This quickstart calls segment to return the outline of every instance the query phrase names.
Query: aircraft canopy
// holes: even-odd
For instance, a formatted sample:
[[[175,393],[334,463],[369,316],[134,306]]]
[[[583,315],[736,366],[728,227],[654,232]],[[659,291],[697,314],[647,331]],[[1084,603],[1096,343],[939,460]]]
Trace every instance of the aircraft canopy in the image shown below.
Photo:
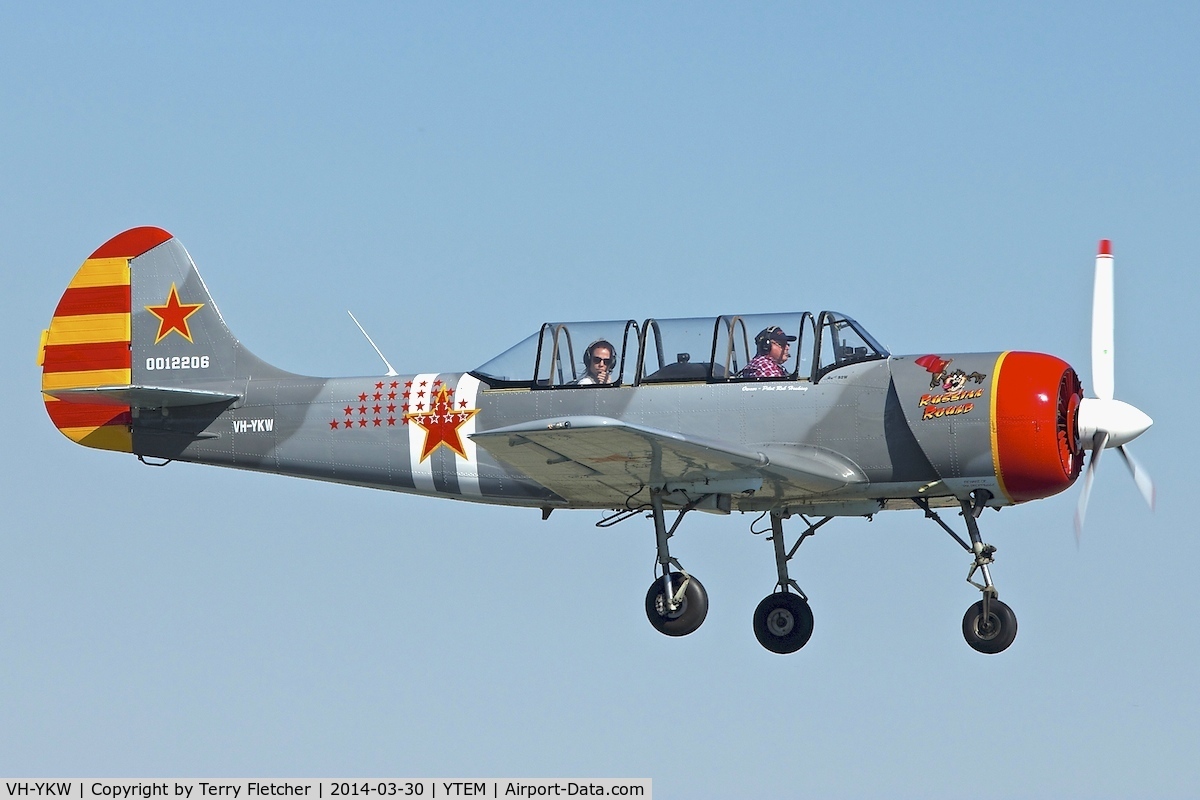
[[[472,371],[493,386],[540,388],[572,387],[588,375],[584,360],[611,347],[611,386],[685,382],[726,382],[763,379],[740,375],[757,352],[755,338],[760,332],[774,326],[796,340],[790,343],[790,355],[783,365],[787,376],[771,380],[816,380],[844,365],[885,358],[890,354],[858,322],[838,312],[824,311],[816,318],[809,312],[721,316],[716,318],[647,319],[640,324],[633,320],[544,323],[539,331]]]

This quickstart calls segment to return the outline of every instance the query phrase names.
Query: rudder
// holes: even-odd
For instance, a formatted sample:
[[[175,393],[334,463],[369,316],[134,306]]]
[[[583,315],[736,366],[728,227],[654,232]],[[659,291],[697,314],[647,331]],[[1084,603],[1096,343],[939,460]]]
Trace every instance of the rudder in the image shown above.
[[[132,452],[132,407],[151,408],[175,403],[196,404],[210,391],[231,396],[241,378],[285,374],[266,365],[246,350],[228,329],[187,251],[169,232],[157,227],[138,227],[114,236],[84,261],[57,306],[48,329],[43,331],[38,363],[43,367],[42,391],[49,416],[62,433],[77,443],[96,448]]]

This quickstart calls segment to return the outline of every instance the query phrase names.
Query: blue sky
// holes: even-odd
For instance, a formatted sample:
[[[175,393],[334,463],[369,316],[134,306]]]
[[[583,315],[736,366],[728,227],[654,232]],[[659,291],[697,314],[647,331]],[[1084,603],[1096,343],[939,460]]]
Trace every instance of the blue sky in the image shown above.
[[[1194,234],[1200,208],[1198,11],[1178,4],[853,5],[836,9],[775,3],[736,8],[713,4],[328,5],[211,3],[202,7],[74,4],[0,7],[0,268],[5,279],[0,326],[8,428],[0,461],[0,774],[36,776],[254,776],[653,777],[657,797],[1188,797],[1200,793],[1199,629],[1191,613],[1195,527],[1182,503],[1194,490],[1195,454],[1178,448],[1197,391]],[[376,374],[380,363],[344,312],[350,308],[401,372],[472,369],[550,320],[835,309],[852,315],[895,353],[1027,349],[1062,355],[1087,378],[1091,272],[1097,239],[1112,238],[1117,262],[1117,394],[1156,419],[1133,449],[1158,482],[1158,510],[1148,513],[1116,457],[1103,462],[1081,546],[1070,528],[1077,491],[982,518],[985,537],[1000,548],[994,578],[1021,620],[1017,643],[1000,657],[978,656],[961,641],[960,616],[974,599],[963,552],[919,513],[834,521],[803,546],[791,572],[812,599],[817,631],[801,653],[775,657],[754,642],[750,615],[775,578],[770,545],[748,532],[751,516],[687,518],[672,549],[707,585],[712,605],[704,627],[681,641],[655,634],[641,611],[654,560],[653,528],[643,519],[600,531],[590,511],[552,516],[185,465],[150,470],[131,457],[73,447],[45,418],[34,359],[39,334],[79,262],[114,233],[142,223],[167,227],[188,247],[231,328],[257,354],[286,369],[322,375]]]

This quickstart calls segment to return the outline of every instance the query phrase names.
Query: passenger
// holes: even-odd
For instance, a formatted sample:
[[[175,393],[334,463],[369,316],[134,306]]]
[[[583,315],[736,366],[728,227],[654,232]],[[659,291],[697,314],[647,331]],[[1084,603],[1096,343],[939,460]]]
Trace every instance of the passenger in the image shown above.
[[[613,371],[616,365],[615,350],[612,344],[606,340],[600,339],[588,346],[583,357],[584,375],[570,385],[574,386],[607,385],[613,382]]]
[[[788,335],[778,326],[771,326],[760,332],[755,338],[758,354],[739,372],[739,377],[750,378],[773,378],[786,377],[787,373],[783,365],[790,355],[790,342],[796,341],[797,337]]]

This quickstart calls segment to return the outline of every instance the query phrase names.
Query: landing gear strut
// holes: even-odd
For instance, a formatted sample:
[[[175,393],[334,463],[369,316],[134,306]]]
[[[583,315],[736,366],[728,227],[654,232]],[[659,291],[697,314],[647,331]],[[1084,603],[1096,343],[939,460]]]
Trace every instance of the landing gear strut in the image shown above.
[[[651,490],[651,506],[657,542],[657,571],[661,571],[661,577],[655,579],[647,593],[645,606],[648,619],[655,629],[668,636],[684,636],[698,629],[707,615],[708,605],[707,593],[700,581],[686,572],[676,559],[670,556],[668,542],[690,507],[684,507],[669,530],[666,526],[661,491]]]
[[[814,534],[817,529],[832,518],[827,517],[809,527],[799,538],[791,550],[787,551],[783,534],[783,512],[772,511],[770,515],[772,530],[771,541],[773,542],[778,578],[775,591],[760,602],[754,613],[753,624],[755,635],[761,645],[772,652],[783,654],[795,653],[808,642],[813,632],[814,618],[806,596],[789,574],[787,564],[806,537]]]
[[[989,567],[994,561],[995,547],[982,541],[977,520],[991,494],[983,490],[975,490],[969,500],[959,500],[971,542],[969,546],[932,511],[924,500],[917,500],[927,517],[932,519],[951,535],[961,546],[974,556],[966,580],[982,592],[982,599],[971,606],[964,615],[962,627],[965,640],[970,647],[981,653],[996,654],[1008,648],[1014,642],[1017,632],[1017,619],[1011,608],[998,599],[998,593],[992,581]],[[978,571],[985,582],[979,583],[973,579]]]

